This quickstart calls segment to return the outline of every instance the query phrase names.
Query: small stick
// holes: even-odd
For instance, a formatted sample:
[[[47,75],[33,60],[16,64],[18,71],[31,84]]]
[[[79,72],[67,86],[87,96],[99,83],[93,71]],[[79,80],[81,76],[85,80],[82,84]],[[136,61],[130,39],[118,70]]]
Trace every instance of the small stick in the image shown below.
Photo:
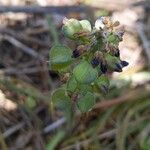
[[[0,143],[2,150],[8,150],[8,149],[3,136],[0,130]]]
[[[11,135],[16,132],[20,129],[24,127],[25,123],[24,122],[20,122],[22,123],[19,123],[16,125],[12,127],[11,127],[4,132],[3,135],[4,138],[7,138]]]
[[[34,43],[40,46],[45,47],[49,47],[49,43],[46,42],[38,39],[37,38],[33,38],[33,37],[27,35],[26,31],[21,33],[20,32],[16,32],[8,28],[0,28],[0,33],[3,34],[7,34],[15,38],[15,39],[19,39],[20,41],[24,41],[29,43],[32,44]]]
[[[47,126],[43,129],[43,133],[46,134],[53,130],[57,128],[66,122],[66,118],[64,117],[61,118],[55,122]]]
[[[112,107],[117,105],[122,104],[126,102],[134,101],[138,100],[142,97],[146,95],[148,96],[150,95],[149,90],[147,90],[142,87],[143,88],[138,88],[130,92],[128,92],[121,96],[120,97],[109,100],[106,100],[98,103],[94,106],[93,110],[96,109],[100,110],[101,109],[103,110],[107,108]],[[142,93],[141,91],[142,89]]]
[[[30,67],[28,68],[12,68],[2,69],[1,68],[0,73],[5,74],[11,75],[26,74],[31,74],[39,72],[42,70],[42,71],[46,71],[51,70],[47,68],[43,69],[43,67],[41,70],[41,67]]]
[[[21,12],[26,13],[45,13],[43,14],[49,13],[51,14],[52,13],[67,14],[69,12],[83,12],[87,11],[89,7],[87,6],[49,6],[45,7],[37,6],[0,6],[0,13],[12,12],[17,13]]]
[[[0,40],[2,40],[3,39],[8,41],[13,45],[17,47],[21,50],[27,54],[32,56],[33,57],[38,58],[43,61],[45,59],[37,53],[34,49],[28,47],[19,41],[12,37],[7,35],[2,35],[4,36],[0,35]]]
[[[143,30],[144,29],[144,25],[142,23],[138,23],[136,26],[137,31],[140,37],[143,44],[143,46],[148,58],[148,62],[150,63],[150,42],[147,38]]]

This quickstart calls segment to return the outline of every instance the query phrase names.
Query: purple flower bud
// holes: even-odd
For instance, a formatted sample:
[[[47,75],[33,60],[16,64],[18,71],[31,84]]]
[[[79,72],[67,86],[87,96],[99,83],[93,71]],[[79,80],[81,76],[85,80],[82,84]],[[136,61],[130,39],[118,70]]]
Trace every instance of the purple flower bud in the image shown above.
[[[120,57],[120,52],[118,48],[117,50],[116,50],[114,55],[117,57]]]
[[[100,68],[103,74],[104,72],[104,75],[107,71],[107,65],[102,63],[101,62]]]
[[[118,72],[122,72],[122,68],[121,64],[117,63],[116,63],[115,67],[116,65],[116,67],[114,71]]]
[[[121,65],[124,67],[128,66],[130,64],[126,61],[121,61]]]
[[[116,68],[114,71],[117,72],[122,72],[122,68],[121,70]]]
[[[94,68],[99,65],[100,62],[99,61],[97,58],[93,58],[95,59],[92,59],[91,63]]]
[[[79,57],[80,55],[79,51],[76,49],[73,51],[72,57],[75,58]]]

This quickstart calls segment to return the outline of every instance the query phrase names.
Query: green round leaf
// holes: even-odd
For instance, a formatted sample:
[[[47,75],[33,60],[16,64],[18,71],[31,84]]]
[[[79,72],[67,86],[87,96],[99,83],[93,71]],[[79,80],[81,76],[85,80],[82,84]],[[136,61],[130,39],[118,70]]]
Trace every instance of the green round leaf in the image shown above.
[[[93,68],[91,64],[87,61],[83,61],[75,67],[73,71],[73,73],[75,77],[75,78],[79,83],[88,84],[92,83],[98,76],[98,72],[97,69]]]
[[[72,105],[71,100],[69,96],[67,96],[66,91],[65,89],[61,88],[59,89],[57,89],[52,95],[52,101],[54,105],[55,106],[61,110],[62,110],[62,111],[66,117],[67,119],[71,119],[72,113]]]
[[[100,76],[96,81],[96,84],[100,87],[102,85],[109,86],[109,81],[108,77],[107,77],[104,75]]]
[[[27,106],[27,107],[32,109],[33,108],[36,106],[36,100],[34,98],[30,97],[28,97],[25,102],[25,106]]]
[[[60,70],[66,68],[72,61],[72,56],[71,58],[72,54],[72,51],[69,47],[61,45],[56,45],[58,46],[53,46],[50,51],[49,56],[50,60],[50,64],[53,70]]]
[[[90,22],[87,20],[82,20],[80,21],[79,21],[82,26],[83,30],[91,32],[92,29],[91,26]]]
[[[62,29],[62,33],[63,32],[65,36],[71,39],[75,39],[75,38],[74,34],[79,32],[83,29],[81,24],[80,23],[77,19],[70,19],[63,25]]]
[[[52,101],[54,105],[58,107],[63,108],[65,103],[71,101],[70,99],[66,94],[66,90],[62,88],[61,88],[59,89],[58,89],[55,91],[54,92],[52,95]]]
[[[67,90],[71,92],[74,92],[77,87],[77,82],[74,77],[73,75],[69,80],[67,84]]]
[[[94,105],[95,103],[95,99],[93,94],[89,92],[87,92],[85,96],[84,96],[79,99],[78,98],[77,105],[80,110],[80,111],[85,112],[89,111]]]

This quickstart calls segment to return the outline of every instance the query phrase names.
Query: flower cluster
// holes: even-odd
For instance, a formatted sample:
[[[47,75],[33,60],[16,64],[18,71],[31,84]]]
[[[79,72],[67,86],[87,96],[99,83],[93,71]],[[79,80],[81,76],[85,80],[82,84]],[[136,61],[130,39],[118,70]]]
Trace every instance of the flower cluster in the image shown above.
[[[83,112],[89,111],[95,103],[95,93],[100,91],[104,92],[108,91],[109,84],[109,80],[107,74],[113,72],[122,72],[122,68],[128,65],[128,62],[121,60],[120,57],[119,42],[123,40],[124,31],[118,28],[120,23],[118,21],[114,21],[109,17],[101,17],[96,20],[94,28],[92,27],[90,22],[87,20],[67,19],[66,17],[63,22],[62,31],[65,36],[70,39],[77,43],[76,49],[72,50],[68,47],[63,45],[56,45],[51,48],[50,53],[50,65],[53,70],[57,71],[61,74],[63,81],[65,81],[64,85],[53,93],[52,98],[53,102],[59,105],[61,104],[60,99],[66,99],[61,103],[67,102],[68,104],[74,101],[77,105],[79,109]]]

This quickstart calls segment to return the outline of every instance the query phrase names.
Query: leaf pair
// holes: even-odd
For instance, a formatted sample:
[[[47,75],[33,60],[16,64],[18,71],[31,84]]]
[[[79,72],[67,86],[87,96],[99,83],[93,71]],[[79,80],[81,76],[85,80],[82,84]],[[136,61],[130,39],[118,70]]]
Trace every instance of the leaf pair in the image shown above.
[[[58,89],[53,93],[52,97],[52,101],[55,106],[60,109],[69,117],[70,117],[72,105],[73,102],[72,102],[70,97],[66,95],[66,90],[62,88],[59,89]],[[93,95],[91,92],[87,92],[85,95],[81,95],[80,98],[79,97],[76,101],[78,102],[76,103],[81,112],[86,112],[90,110],[93,106],[95,103],[94,93]]]

